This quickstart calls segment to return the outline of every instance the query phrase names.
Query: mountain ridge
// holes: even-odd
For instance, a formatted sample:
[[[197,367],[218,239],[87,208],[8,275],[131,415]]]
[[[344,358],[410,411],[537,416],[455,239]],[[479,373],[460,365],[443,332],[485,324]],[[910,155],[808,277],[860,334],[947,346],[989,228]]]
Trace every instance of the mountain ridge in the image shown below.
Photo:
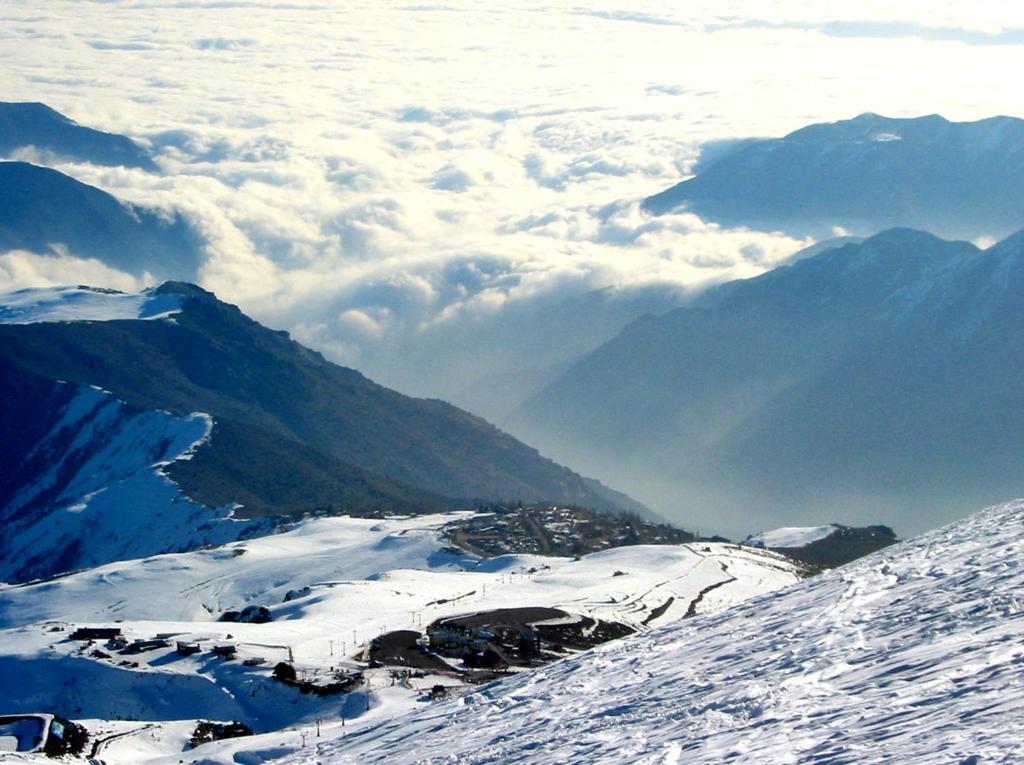
[[[83,162],[104,166],[121,166],[155,172],[160,171],[147,150],[129,138],[89,128],[78,123],[45,104],[36,102],[0,102],[0,155],[9,156],[20,150],[33,149],[53,155],[56,159]]]
[[[684,209],[727,226],[744,226],[823,238],[834,235],[837,226],[860,236],[899,226],[926,229],[947,237],[973,239],[985,236],[1002,238],[1024,226],[1024,212],[1018,203],[1024,194],[1024,120],[1003,116],[971,122],[952,122],[938,115],[900,119],[865,113],[852,119],[806,126],[779,138],[745,142],[702,167],[696,175],[644,200],[643,208],[654,215]]]
[[[36,431],[56,381],[102,388],[135,412],[164,412],[181,418],[200,411],[212,421],[209,437],[190,459],[171,462],[165,471],[192,500],[213,508],[240,502],[246,506],[240,516],[298,515],[349,510],[419,512],[471,505],[478,501],[555,501],[613,511],[644,510],[638,503],[551,461],[482,420],[441,401],[412,399],[373,383],[357,371],[338,366],[280,332],[269,330],[195,285],[167,282],[149,293],[152,302],[164,307],[167,295],[180,299],[179,308],[162,318],[39,322],[27,324],[0,324],[0,387],[15,392],[0,403],[9,440],[7,460],[20,465],[44,434]],[[45,467],[13,472],[1,498],[4,505]],[[50,290],[62,300],[75,294]],[[124,297],[105,292],[111,302]]]
[[[802,523],[828,522],[824,507],[836,501],[844,518],[871,523],[880,517],[921,529],[926,495],[937,499],[948,489],[945,514],[973,499],[978,506],[1010,492],[1024,469],[1015,459],[1017,353],[1023,333],[1011,297],[1024,283],[1024,238],[1017,234],[984,251],[967,242],[945,241],[925,233],[900,229],[836,248],[757,277],[712,288],[689,307],[637,321],[570,370],[521,409],[512,429],[555,455],[572,452],[586,469],[597,469],[668,513],[666,504],[642,493],[648,483],[666,496],[682,485],[694,487],[689,502],[730,507],[727,533],[788,519],[780,513],[787,500],[802,510]],[[743,508],[775,507],[774,515],[741,522]],[[727,475],[740,495],[716,495]],[[900,518],[889,515],[904,505],[920,508]],[[617,467],[615,453],[635,457]]]
[[[126,203],[103,191],[55,170],[24,162],[0,161],[0,250],[24,250],[51,256],[57,247],[63,247],[73,256],[98,260],[108,266],[140,277],[167,278],[195,274],[201,261],[199,236],[181,214],[164,212]]]

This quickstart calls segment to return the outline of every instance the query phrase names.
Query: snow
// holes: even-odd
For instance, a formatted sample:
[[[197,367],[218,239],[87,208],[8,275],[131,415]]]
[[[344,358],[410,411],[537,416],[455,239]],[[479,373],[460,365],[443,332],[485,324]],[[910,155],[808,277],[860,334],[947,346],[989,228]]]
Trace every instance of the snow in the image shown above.
[[[719,613],[664,625],[412,714],[299,752],[281,761],[287,765],[364,765],[526,763],[656,764],[685,762],[746,763],[1004,763],[1024,761],[1024,597],[1024,500],[979,512],[963,521]]]
[[[784,527],[750,536],[744,541],[747,544],[769,548],[799,548],[828,537],[839,528],[834,525],[826,525],[811,527]]]
[[[173,461],[187,459],[208,439],[213,421],[201,412],[182,417],[161,411],[133,411],[106,390],[64,383],[54,401],[62,402],[50,428],[26,458],[25,466],[38,459],[44,466],[0,511],[6,534],[0,542],[0,580],[50,574],[55,562],[63,561],[69,568],[83,568],[116,560],[233,541],[258,529],[257,523],[232,519],[233,507],[211,508],[187,499],[161,469]]]
[[[252,629],[288,641],[303,653],[326,661],[329,637],[336,636],[338,646],[355,631],[361,642],[386,630],[416,626],[439,617],[478,610],[529,605],[559,607],[568,611],[640,626],[653,610],[675,597],[674,605],[653,623],[681,616],[700,591],[712,585],[730,603],[797,581],[798,567],[774,554],[727,544],[619,547],[574,559],[512,554],[485,560],[451,549],[441,535],[442,525],[466,514],[442,514],[381,520],[343,517],[308,520],[290,531],[205,550],[111,563],[42,584],[0,588],[0,628],[57,620],[96,623],[111,619],[184,623],[211,621],[226,610],[239,610],[248,605],[267,605],[277,621],[272,625],[229,625],[234,630]],[[338,631],[338,613],[344,613],[345,634]]]
[[[165,319],[179,312],[182,306],[182,295],[156,294],[150,289],[132,294],[86,287],[57,287],[24,289],[0,295],[0,324],[26,324],[44,322],[89,321],[102,321],[135,319],[150,320]]]
[[[296,600],[284,603],[287,593],[305,588],[321,593],[333,589],[334,583],[358,582],[391,569],[460,569],[477,565],[476,557],[447,551],[438,531],[443,524],[462,516],[455,514],[381,520],[345,517],[308,520],[288,531],[199,551],[156,555],[140,559],[114,562],[43,584],[0,588],[0,628],[46,621],[99,622],[113,618],[138,621],[210,622],[225,611],[253,604],[295,608]]]
[[[46,729],[49,723],[48,719],[37,716],[18,718],[6,722],[0,715],[0,752],[30,752],[43,746],[46,736]]]
[[[355,657],[383,630],[418,629],[441,617],[505,607],[546,606],[625,623],[641,630],[682,617],[695,599],[697,612],[721,610],[746,598],[792,584],[799,579],[798,567],[773,553],[726,544],[615,548],[575,559],[517,555],[482,560],[449,547],[443,527],[468,513],[381,519],[340,517],[309,520],[281,533],[209,549],[112,563],[47,582],[0,588],[0,676],[11,679],[0,691],[0,707],[68,711],[73,718],[108,720],[133,718],[151,726],[111,742],[104,760],[110,763],[151,761],[156,751],[181,760],[181,721],[198,718],[246,721],[263,736],[201,747],[193,756],[205,762],[257,762],[301,749],[299,733],[321,718],[324,740],[380,724],[424,706],[423,695],[435,683],[462,685],[457,678],[433,674],[413,680],[409,687],[391,686],[385,669],[367,672],[371,686],[347,695],[318,698],[272,680],[273,664],[290,660],[300,672],[321,673],[332,667],[358,667]],[[121,627],[128,640],[171,634],[171,646],[129,656],[66,638],[70,630],[83,624]],[[219,614],[248,605],[266,605],[275,619],[265,625],[217,622]],[[226,641],[238,646],[239,662],[211,657],[208,647]],[[202,641],[203,652],[186,658],[173,653],[174,640]],[[240,659],[265,657],[265,665],[245,668]],[[676,599],[658,618],[651,614],[671,598]],[[138,666],[119,664],[127,657]]]

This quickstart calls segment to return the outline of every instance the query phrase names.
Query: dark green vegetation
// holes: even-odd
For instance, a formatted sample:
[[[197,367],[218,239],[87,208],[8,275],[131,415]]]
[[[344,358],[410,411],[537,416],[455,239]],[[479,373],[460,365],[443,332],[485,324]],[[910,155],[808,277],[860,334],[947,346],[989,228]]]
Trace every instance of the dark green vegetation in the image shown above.
[[[52,427],[62,408],[74,393],[70,386],[60,386],[57,382],[26,372],[3,357],[3,348],[0,346],[0,464],[4,469],[0,470],[0,509],[4,508],[12,495],[32,478],[47,469],[49,460],[46,455],[32,453],[34,448]]]
[[[0,155],[7,155],[29,146],[60,159],[106,166],[120,166],[138,168],[154,172],[158,169],[146,150],[127,137],[95,130],[81,125],[42,103],[15,103],[1,102],[0,107]]]
[[[78,257],[98,259],[110,267],[138,275],[147,272],[159,278],[192,276],[200,262],[200,242],[197,235],[180,215],[164,213],[125,203],[107,193],[54,170],[22,162],[0,162],[0,251],[23,250],[50,255],[56,246],[62,246]]]
[[[837,225],[862,236],[899,225],[921,228],[949,237],[1006,236],[1024,225],[1024,120],[1003,116],[969,123],[952,123],[937,115],[911,119],[892,119],[865,113],[851,120],[809,126],[778,139],[735,143],[735,147],[702,164],[696,176],[645,200],[646,210],[659,214],[682,208],[725,225],[784,231],[821,238],[832,236]]]
[[[826,537],[799,548],[770,548],[789,557],[807,564],[817,571],[840,566],[901,541],[890,527],[879,525],[858,528],[839,526],[833,533]]]
[[[453,522],[445,527],[445,535],[455,545],[470,552],[486,557],[508,554],[535,554],[570,557],[584,555],[613,547],[648,544],[684,544],[698,539],[694,534],[668,525],[649,522],[631,513],[611,515],[577,507],[560,507],[548,505],[533,505],[524,507],[490,506],[481,509],[490,514]]]
[[[824,513],[858,525],[884,519],[910,534],[959,517],[965,510],[1019,495],[1024,477],[1024,319],[1018,300],[1024,289],[1024,233],[986,249],[901,228],[818,254],[758,277],[713,288],[688,307],[638,321],[588,356],[526,405],[514,430],[556,457],[572,454],[582,468],[600,473],[656,507],[690,506],[715,529],[739,535],[751,528],[819,520]]]
[[[97,385],[138,409],[162,409],[182,415],[200,410],[212,415],[216,423],[212,438],[190,462],[173,464],[169,472],[194,499],[212,505],[238,500],[248,505],[242,513],[299,515],[324,509],[418,511],[505,500],[558,501],[620,511],[637,507],[630,499],[556,464],[485,422],[442,401],[410,398],[375,384],[357,372],[336,365],[289,339],[286,333],[269,330],[198,287],[168,282],[157,291],[185,296],[183,311],[171,321],[120,321],[0,325],[0,390],[13,392],[0,401],[0,423],[17,441],[3,455],[15,465],[25,456],[54,380]],[[8,492],[33,476],[19,469],[7,478]]]

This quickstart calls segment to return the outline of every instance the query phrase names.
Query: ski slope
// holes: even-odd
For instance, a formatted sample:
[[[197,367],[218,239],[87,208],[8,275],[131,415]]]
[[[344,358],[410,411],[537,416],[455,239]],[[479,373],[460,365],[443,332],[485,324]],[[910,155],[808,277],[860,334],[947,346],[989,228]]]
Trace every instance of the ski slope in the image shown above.
[[[622,622],[634,627],[667,621],[684,615],[696,599],[701,612],[712,611],[798,581],[801,568],[781,556],[750,548],[718,543],[614,548],[574,559],[528,555],[508,555],[483,560],[452,547],[442,537],[442,527],[465,512],[380,520],[343,517],[308,520],[289,531],[204,550],[111,563],[49,582],[0,588],[0,627],[8,628],[53,621],[98,624],[110,621],[186,623],[214,621],[222,612],[257,605],[267,606],[275,618],[275,625],[256,625],[260,630],[294,632],[296,639],[320,640],[342,621],[364,636],[442,616],[477,610],[532,605],[559,607],[575,613]],[[652,611],[663,608],[660,615],[651,619]]]
[[[428,676],[405,688],[390,686],[386,668],[368,670],[369,688],[350,694],[319,699],[273,681],[270,671],[277,662],[289,661],[302,673],[325,675],[333,668],[366,668],[358,659],[371,639],[389,630],[422,629],[437,618],[505,607],[550,606],[643,629],[696,612],[713,611],[799,581],[800,567],[773,553],[726,544],[620,547],[575,559],[515,555],[483,560],[448,546],[442,527],[466,513],[377,520],[342,517],[305,521],[289,531],[204,550],[113,563],[50,581],[0,589],[0,676],[12,679],[0,689],[0,708],[56,710],[77,719],[149,721],[162,731],[168,721],[202,718],[244,721],[262,733],[344,716],[350,720],[386,720],[422,705],[423,690],[438,682],[460,685],[458,678]],[[171,645],[125,656],[102,645],[69,640],[68,633],[81,625],[118,626],[129,640],[166,636]],[[248,606],[266,606],[274,620],[260,624],[215,621],[223,612]],[[237,645],[238,662],[211,657],[209,647],[222,643]],[[203,642],[203,653],[179,657],[173,650],[177,640]],[[240,660],[262,658],[265,664],[245,667]]]
[[[25,324],[43,322],[86,321],[103,321],[132,319],[153,320],[169,318],[181,310],[182,296],[170,294],[156,294],[149,289],[138,293],[126,293],[86,287],[61,286],[44,288],[28,288],[0,295],[0,324]]]
[[[951,763],[965,765],[1024,762],[1024,501],[980,511],[965,520],[776,593],[754,598],[726,612],[671,624],[596,649],[408,716],[296,753],[281,761],[290,765],[406,764],[563,763],[674,765],[681,763]]]

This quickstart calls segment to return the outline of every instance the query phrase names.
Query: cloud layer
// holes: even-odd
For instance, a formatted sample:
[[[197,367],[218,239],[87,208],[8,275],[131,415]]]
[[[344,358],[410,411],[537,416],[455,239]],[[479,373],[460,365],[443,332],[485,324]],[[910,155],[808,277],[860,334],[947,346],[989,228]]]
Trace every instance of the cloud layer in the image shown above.
[[[41,100],[85,124],[133,136],[153,147],[164,175],[69,164],[60,169],[131,201],[177,208],[193,219],[208,241],[202,284],[330,355],[410,392],[451,397],[486,376],[555,363],[587,350],[593,335],[547,331],[535,320],[595,289],[612,287],[624,295],[671,289],[681,294],[715,280],[759,274],[807,243],[770,233],[723,229],[687,214],[651,219],[638,212],[638,200],[675,182],[692,169],[704,142],[788,132],[809,122],[843,118],[868,110],[899,116],[936,112],[961,120],[1017,110],[1018,87],[1005,73],[1017,67],[1024,13],[993,2],[908,3],[864,2],[844,16],[834,8],[799,2],[733,2],[554,5],[455,2],[443,4],[118,0],[90,2],[6,2],[0,10],[0,83],[8,100]],[[40,281],[96,281],[119,287],[139,281],[66,256],[48,260],[20,253],[0,256],[0,289]],[[497,341],[516,349],[516,356],[493,352]]]

